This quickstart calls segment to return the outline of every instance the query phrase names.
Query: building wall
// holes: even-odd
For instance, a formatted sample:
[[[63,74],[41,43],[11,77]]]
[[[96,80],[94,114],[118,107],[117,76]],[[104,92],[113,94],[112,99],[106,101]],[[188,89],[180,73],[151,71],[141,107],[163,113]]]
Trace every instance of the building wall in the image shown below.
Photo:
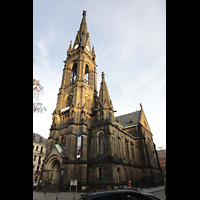
[[[157,152],[160,165],[161,168],[165,171],[166,171],[166,150],[158,150]]]
[[[33,182],[35,186],[36,186],[40,179],[40,173],[42,169],[43,160],[45,159],[46,147],[46,140],[45,138],[37,137],[33,137]]]
[[[135,139],[129,135],[126,134],[115,126],[107,124],[108,125],[98,126],[94,128],[91,133],[91,164],[87,167],[89,168],[88,183],[96,185],[106,184],[115,185],[123,185],[127,183],[127,179],[131,179],[133,184],[140,185],[157,184],[161,184],[162,180],[160,170],[157,164],[154,153],[153,156],[153,170],[149,160],[147,149],[144,137],[140,139]],[[141,127],[138,127],[138,135],[142,136],[142,131]],[[153,149],[153,145],[151,144],[151,145]]]

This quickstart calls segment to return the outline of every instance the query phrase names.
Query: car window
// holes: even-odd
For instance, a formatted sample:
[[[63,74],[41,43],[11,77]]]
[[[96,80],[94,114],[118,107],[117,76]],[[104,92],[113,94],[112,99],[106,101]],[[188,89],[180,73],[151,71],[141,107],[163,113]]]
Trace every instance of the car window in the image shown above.
[[[122,195],[120,200],[148,200],[151,199],[145,196],[140,194],[135,193],[133,194],[126,194]]]

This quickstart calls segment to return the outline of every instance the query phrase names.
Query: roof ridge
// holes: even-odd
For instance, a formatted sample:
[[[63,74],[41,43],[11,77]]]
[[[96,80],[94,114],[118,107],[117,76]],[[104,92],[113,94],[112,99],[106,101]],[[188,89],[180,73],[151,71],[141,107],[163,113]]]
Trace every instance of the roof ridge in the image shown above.
[[[33,136],[42,138],[47,139],[45,138],[39,134],[37,133],[33,133]]]
[[[120,117],[126,115],[127,115],[141,111],[142,110],[138,110],[133,112],[132,112],[120,115],[115,117],[116,119],[116,117]]]

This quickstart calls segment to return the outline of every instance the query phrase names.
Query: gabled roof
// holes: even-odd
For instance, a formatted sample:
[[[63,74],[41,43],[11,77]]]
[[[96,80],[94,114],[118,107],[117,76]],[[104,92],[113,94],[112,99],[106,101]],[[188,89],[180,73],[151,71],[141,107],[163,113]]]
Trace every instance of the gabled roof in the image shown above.
[[[34,133],[33,134],[33,142],[42,143],[42,139],[45,139],[45,144],[46,142],[46,138],[45,138],[42,136],[38,134]],[[37,140],[35,139],[38,138]],[[39,139],[39,140],[38,141],[38,139]]]
[[[129,126],[136,125],[138,124],[140,120],[141,110],[140,110],[138,111],[137,111],[130,113],[115,117],[115,121],[124,128]]]
[[[115,117],[115,120],[116,124],[121,125],[123,129],[131,127],[140,123],[141,125],[151,132],[148,122],[145,115],[144,111],[142,107],[142,104],[140,104],[141,108],[141,110],[130,113]]]

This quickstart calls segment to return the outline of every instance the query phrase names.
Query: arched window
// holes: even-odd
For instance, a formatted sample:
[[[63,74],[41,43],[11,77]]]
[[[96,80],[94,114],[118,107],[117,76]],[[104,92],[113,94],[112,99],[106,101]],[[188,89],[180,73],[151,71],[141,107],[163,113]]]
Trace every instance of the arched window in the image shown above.
[[[103,153],[104,155],[104,147],[103,136],[103,132],[100,132],[97,136],[97,148],[98,154],[102,155]]]
[[[67,99],[66,107],[71,106],[72,102],[72,100],[73,96],[71,95],[69,95]]]
[[[121,181],[121,172],[119,166],[117,169],[117,182],[120,183]]]
[[[100,115],[100,120],[103,120],[103,112],[101,112]]]
[[[63,136],[61,135],[59,138],[59,145],[62,145],[63,140]]]
[[[102,176],[102,170],[103,169],[99,168],[99,178],[103,177]]]
[[[116,154],[115,145],[115,135],[113,131],[112,136],[112,144],[113,156]]]
[[[99,154],[102,154],[102,135],[99,135],[98,139],[99,141]]]
[[[72,69],[71,76],[71,83],[75,81],[76,80],[77,72],[77,64],[74,64]]]
[[[121,138],[121,143],[122,153],[122,157],[124,160],[124,146],[123,135]]]
[[[85,81],[88,85],[89,83],[89,69],[88,65],[86,65],[85,70]]]

